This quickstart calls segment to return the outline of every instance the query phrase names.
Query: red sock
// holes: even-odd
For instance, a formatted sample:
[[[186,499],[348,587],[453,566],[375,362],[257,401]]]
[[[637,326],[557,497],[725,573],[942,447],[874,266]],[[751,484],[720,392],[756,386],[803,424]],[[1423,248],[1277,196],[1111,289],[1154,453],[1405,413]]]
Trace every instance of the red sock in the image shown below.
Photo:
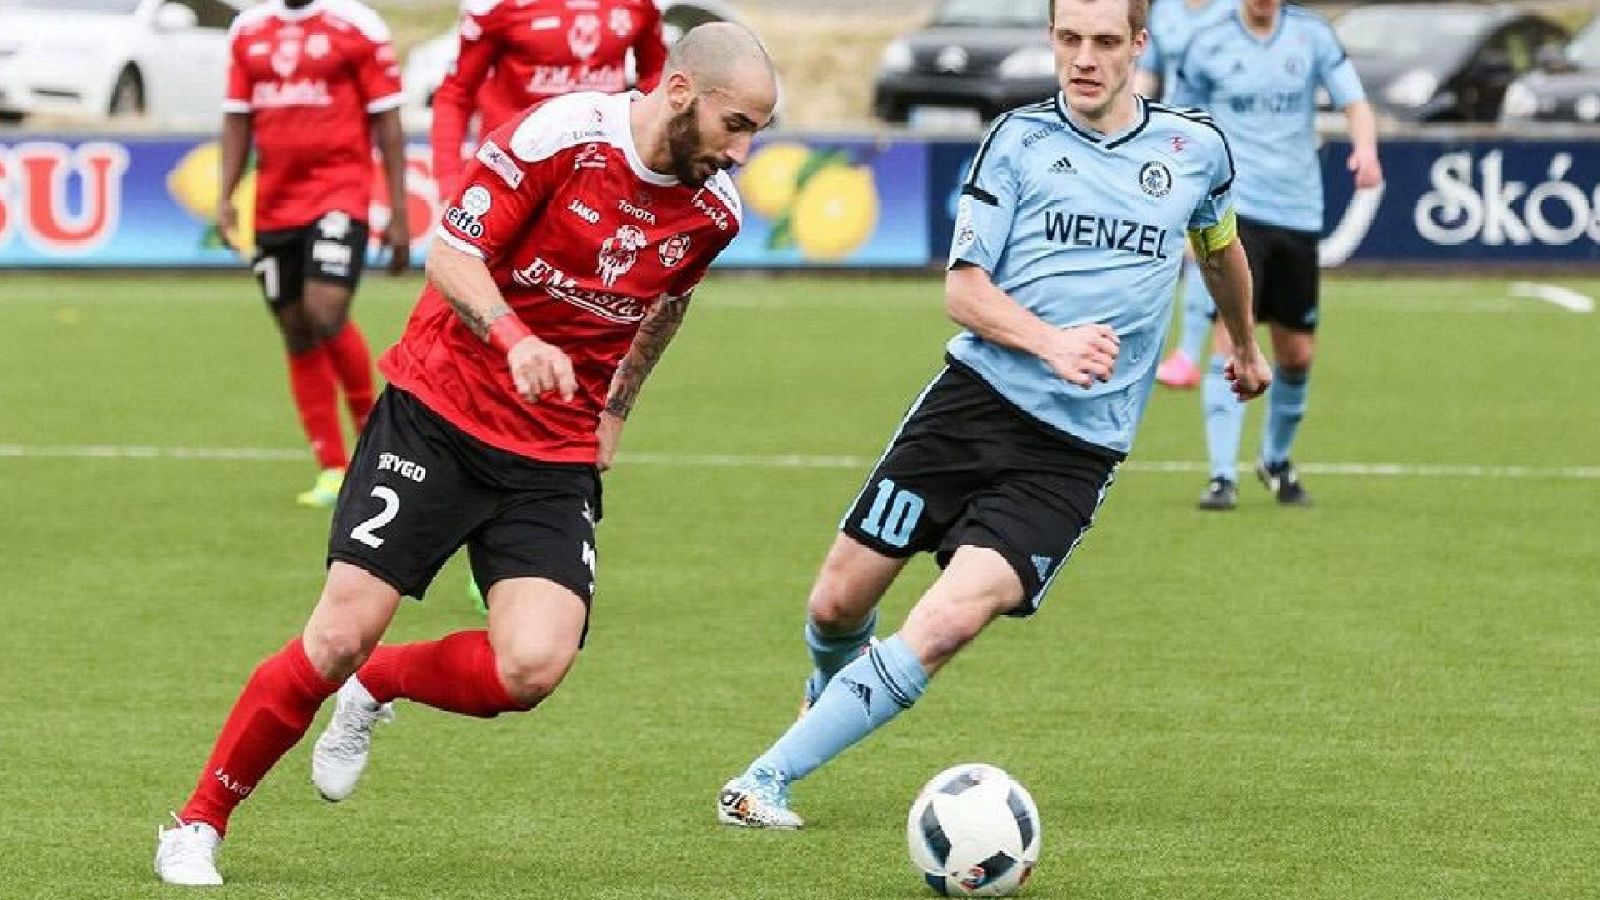
[[[487,718],[503,713],[528,709],[509,695],[500,677],[486,630],[457,632],[435,641],[396,645],[379,645],[356,676],[377,701],[386,702],[396,698],[405,698],[446,711]]]
[[[332,361],[322,345],[302,353],[290,353],[288,359],[291,390],[303,427],[319,466],[324,469],[345,467],[347,462],[337,406],[337,389]]]
[[[374,403],[372,360],[363,334],[353,322],[347,322],[343,329],[324,344],[330,356],[350,414],[358,432],[363,428]]]
[[[267,772],[305,734],[322,702],[340,686],[322,678],[306,656],[300,636],[296,637],[257,667],[229,714],[193,793],[178,816],[183,822],[207,822],[223,835],[232,812],[254,789]]]

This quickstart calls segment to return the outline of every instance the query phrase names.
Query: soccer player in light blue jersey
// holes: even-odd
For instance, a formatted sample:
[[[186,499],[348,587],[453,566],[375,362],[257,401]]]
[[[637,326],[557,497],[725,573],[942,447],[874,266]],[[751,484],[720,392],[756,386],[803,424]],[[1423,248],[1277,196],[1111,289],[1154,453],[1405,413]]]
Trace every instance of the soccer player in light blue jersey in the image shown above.
[[[1238,4],[1237,0],[1157,0],[1152,5],[1148,27],[1149,42],[1139,61],[1134,83],[1135,93],[1148,97],[1159,96],[1169,104],[1176,91],[1178,66],[1194,33],[1233,16]],[[1177,346],[1157,369],[1157,382],[1171,387],[1185,389],[1196,387],[1203,377],[1200,365],[1210,337],[1214,307],[1198,267],[1192,259],[1186,259],[1182,280],[1182,312]]]
[[[1253,274],[1255,315],[1269,324],[1276,367],[1256,469],[1259,478],[1282,505],[1306,505],[1310,501],[1289,458],[1305,408],[1318,319],[1318,239],[1323,223],[1323,198],[1314,119],[1316,89],[1322,85],[1346,117],[1353,149],[1346,162],[1357,188],[1375,187],[1382,181],[1374,116],[1356,73],[1328,23],[1319,15],[1276,0],[1242,0],[1238,15],[1195,34],[1179,67],[1177,102],[1206,107],[1230,137],[1240,168],[1236,185],[1239,231]],[[1211,478],[1198,503],[1202,509],[1229,510],[1237,504],[1236,470],[1245,409],[1233,399],[1224,371],[1230,336],[1218,329],[1217,347],[1202,389]]]
[[[1029,617],[1088,528],[1133,437],[1153,385],[1186,238],[1194,245],[1234,349],[1226,373],[1239,400],[1260,395],[1271,376],[1255,339],[1248,263],[1235,235],[1232,159],[1222,132],[1204,115],[1142,100],[1131,92],[1132,65],[1146,44],[1147,0],[1053,0],[1050,33],[1062,90],[1052,99],[1002,115],[984,138],[962,191],[945,287],[946,310],[964,329],[947,347],[946,366],[918,397],[843,521],[809,598],[805,638],[813,661],[803,717],[718,794],[718,816],[725,824],[796,829],[802,821],[788,806],[788,787],[914,704],[936,672],[999,615]],[[877,604],[910,556],[932,552],[944,570],[894,635],[874,642]]]

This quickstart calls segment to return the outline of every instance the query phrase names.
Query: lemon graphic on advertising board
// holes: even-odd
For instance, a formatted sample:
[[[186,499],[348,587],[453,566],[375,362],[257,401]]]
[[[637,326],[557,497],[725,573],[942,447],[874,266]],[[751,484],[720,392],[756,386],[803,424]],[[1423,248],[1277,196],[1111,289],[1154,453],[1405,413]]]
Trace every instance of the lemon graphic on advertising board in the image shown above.
[[[798,176],[811,154],[807,148],[799,144],[780,142],[767,145],[757,152],[743,168],[738,179],[738,187],[742,198],[748,207],[766,219],[776,219],[788,208],[796,193]]]
[[[216,246],[220,244],[215,224],[220,173],[220,145],[214,141],[197,145],[184,156],[167,176],[167,188],[173,200],[193,217],[211,226],[202,239],[203,246]],[[254,244],[254,213],[256,174],[251,166],[232,195],[239,218],[239,250],[243,253],[252,252]]]
[[[815,172],[800,190],[790,214],[792,235],[796,245],[807,259],[828,262],[841,260],[865,244],[874,231],[878,216],[878,195],[871,171],[867,166],[830,165]]]

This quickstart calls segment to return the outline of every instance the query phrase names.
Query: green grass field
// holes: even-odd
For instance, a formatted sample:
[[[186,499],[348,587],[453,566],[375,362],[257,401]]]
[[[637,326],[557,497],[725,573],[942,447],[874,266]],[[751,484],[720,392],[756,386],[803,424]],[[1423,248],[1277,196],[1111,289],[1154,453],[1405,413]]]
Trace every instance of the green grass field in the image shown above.
[[[713,824],[715,790],[791,721],[806,666],[800,635],[804,593],[839,515],[950,335],[934,280],[763,279],[714,275],[629,427],[622,463],[608,478],[599,593],[589,645],[562,690],[535,713],[481,723],[410,705],[378,737],[371,770],[354,799],[332,807],[314,797],[303,743],[240,811],[221,857],[228,898],[916,898],[926,893],[906,862],[902,818],[917,787],[938,768],[969,759],[999,763],[1028,783],[1043,812],[1044,857],[1026,895],[1044,898],[1321,898],[1325,900],[1586,898],[1600,895],[1600,318],[1508,296],[1506,282],[1482,278],[1330,281],[1311,409],[1298,453],[1317,507],[1281,511],[1252,483],[1230,516],[1195,512],[1203,456],[1197,396],[1161,391],[1097,526],[1034,621],[1002,621],[938,678],[918,708],[796,788],[804,833],[744,833]],[[278,342],[246,276],[2,277],[0,296],[0,898],[176,897],[150,871],[155,827],[184,800],[227,707],[255,663],[299,628],[319,587],[327,517],[291,503],[312,478],[289,403]],[[456,561],[425,604],[404,607],[390,636],[410,640],[478,626]],[[396,337],[419,283],[370,277],[356,309],[376,347]],[[933,572],[917,563],[886,603],[895,622]]]

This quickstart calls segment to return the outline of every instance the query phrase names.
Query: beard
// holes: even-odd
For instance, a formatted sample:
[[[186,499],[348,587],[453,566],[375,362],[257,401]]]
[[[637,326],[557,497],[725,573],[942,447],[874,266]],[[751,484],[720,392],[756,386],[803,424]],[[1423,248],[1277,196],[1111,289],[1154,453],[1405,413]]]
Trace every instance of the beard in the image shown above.
[[[702,158],[702,142],[697,126],[698,97],[681,112],[673,115],[667,122],[667,141],[673,176],[680,182],[690,187],[702,187],[716,170],[712,167],[710,172],[702,173],[709,166]]]

